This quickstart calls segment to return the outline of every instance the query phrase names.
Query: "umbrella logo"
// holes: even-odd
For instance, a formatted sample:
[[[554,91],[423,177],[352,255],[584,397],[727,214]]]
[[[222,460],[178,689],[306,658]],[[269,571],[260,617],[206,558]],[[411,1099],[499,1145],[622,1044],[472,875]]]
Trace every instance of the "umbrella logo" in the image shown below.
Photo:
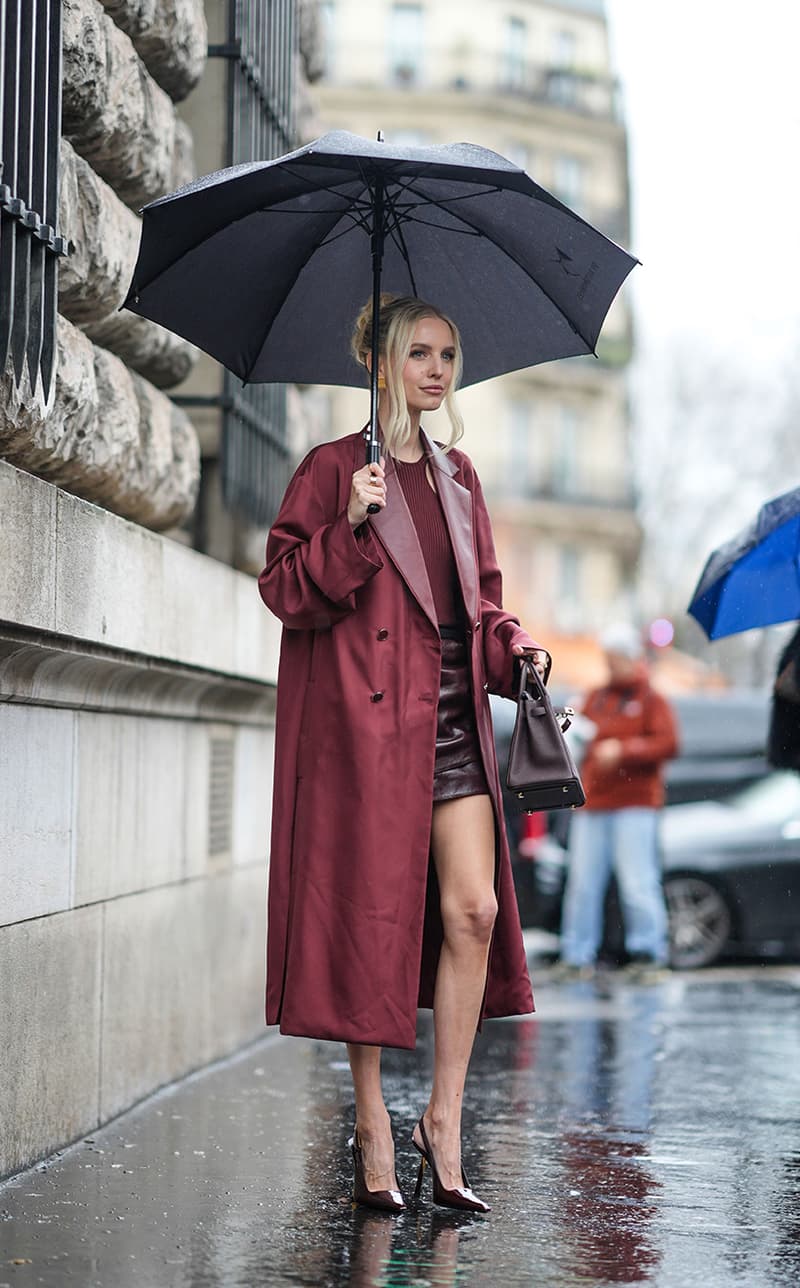
[[[555,257],[550,261],[557,264],[567,276],[580,276],[579,272],[573,271],[567,266],[573,262],[573,257],[556,245],[554,248],[556,252]]]

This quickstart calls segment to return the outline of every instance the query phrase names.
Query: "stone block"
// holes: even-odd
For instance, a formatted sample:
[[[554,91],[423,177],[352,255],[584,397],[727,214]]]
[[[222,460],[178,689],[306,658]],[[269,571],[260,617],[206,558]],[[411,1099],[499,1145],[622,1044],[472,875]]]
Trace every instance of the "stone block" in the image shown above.
[[[183,722],[83,712],[77,714],[77,807],[74,894],[75,905],[110,899],[180,880],[185,870],[184,801],[186,786],[185,728]]]
[[[192,881],[114,901],[106,906],[101,1116],[107,1119],[157,1087],[233,1049],[260,1033],[263,1026],[263,983],[265,880],[260,869],[243,869],[203,881]]]
[[[116,26],[97,0],[62,0],[63,34],[62,130],[76,149],[113,188],[124,202],[135,209],[180,185],[176,180],[176,154],[180,155],[180,170],[185,170],[186,135],[176,138],[176,112],[170,99],[147,72],[128,36]]]
[[[95,344],[111,351],[157,388],[170,388],[182,382],[190,373],[196,362],[198,351],[193,345],[155,323],[126,311],[112,313],[96,322],[82,323],[83,329]]]
[[[205,66],[208,36],[203,0],[102,0],[105,9],[118,26],[127,33],[142,60],[155,80],[176,101],[184,98],[198,81]]]
[[[209,865],[209,775],[210,765],[208,724],[184,721],[185,792],[183,800],[184,876],[189,878],[206,875]]]
[[[3,985],[0,1018],[0,1175],[18,1170],[98,1125],[100,1042],[102,935],[103,908],[93,907],[20,923],[0,930],[0,979]]]
[[[174,543],[165,543],[162,549],[164,586],[170,589],[160,605],[163,632],[162,645],[165,656],[180,656],[184,662],[222,671],[230,671],[236,655],[236,575],[225,565]]]
[[[73,253],[62,261],[59,276],[59,309],[64,316],[84,330],[94,343],[111,351],[159,388],[167,388],[184,380],[196,362],[197,350],[184,340],[156,324],[127,311],[119,311],[132,277],[140,241],[140,221],[118,198],[111,187],[78,155],[66,139],[61,140],[59,219],[61,232],[73,242]]]
[[[235,607],[236,619],[235,642],[235,673],[261,679],[268,678],[274,682],[277,678],[281,636],[281,624],[267,609],[259,594],[255,577],[240,573],[235,576]]]
[[[119,308],[127,292],[138,252],[141,224],[139,219],[116,195],[110,185],[102,180],[66,139],[62,139],[60,157],[59,230],[74,243],[72,253],[60,261],[58,287],[60,311],[76,324],[97,321]]]
[[[9,461],[128,518],[155,529],[172,527],[193,510],[199,478],[199,446],[190,420],[170,400],[105,350],[95,347],[82,332],[60,317],[58,331],[58,366],[54,393],[48,406],[23,381],[18,388],[10,376],[0,383],[0,450]]]
[[[55,541],[56,489],[42,480],[0,460],[0,619],[46,630],[53,629],[55,613]]]
[[[75,714],[70,711],[4,702],[0,704],[0,763],[3,767],[0,797],[0,926],[60,911],[70,907],[71,864],[73,837],[73,746]],[[0,990],[6,993],[6,980],[0,973]]]
[[[160,539],[145,529],[119,520],[116,516],[73,497],[60,495],[57,508],[56,605],[56,630],[63,634],[141,653],[161,655],[162,571],[162,548]]]
[[[232,854],[234,865],[263,864],[265,869],[269,848],[272,796],[274,751],[274,731],[270,729],[239,727],[236,732],[236,774],[234,782]]]

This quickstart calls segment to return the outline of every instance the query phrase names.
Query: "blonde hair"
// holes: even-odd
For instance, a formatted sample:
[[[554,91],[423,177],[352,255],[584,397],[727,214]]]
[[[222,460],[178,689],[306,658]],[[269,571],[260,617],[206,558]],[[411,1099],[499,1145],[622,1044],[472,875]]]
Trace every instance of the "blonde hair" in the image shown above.
[[[378,357],[383,359],[389,407],[388,422],[381,426],[385,452],[391,455],[411,438],[412,430],[403,381],[403,369],[408,357],[417,324],[425,318],[438,318],[451,329],[454,348],[453,379],[443,402],[452,428],[444,450],[449,451],[464,434],[463,420],[456,404],[454,395],[462,374],[463,362],[460,334],[452,320],[435,307],[415,297],[397,297],[384,292],[380,298]],[[369,371],[368,360],[371,354],[372,304],[371,298],[361,311],[356,321],[351,341],[351,350],[356,360]]]

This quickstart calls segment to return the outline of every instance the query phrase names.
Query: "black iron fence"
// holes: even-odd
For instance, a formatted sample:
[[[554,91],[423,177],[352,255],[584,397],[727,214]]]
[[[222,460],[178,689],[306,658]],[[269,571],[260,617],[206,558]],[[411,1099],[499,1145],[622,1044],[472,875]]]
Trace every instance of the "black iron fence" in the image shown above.
[[[46,397],[49,393],[55,367],[58,257],[68,252],[64,239],[57,234],[61,74],[61,0],[0,0],[0,110],[2,117],[0,140],[0,374],[6,371],[9,360],[18,383],[27,364],[32,388],[40,380]]]
[[[229,165],[279,156],[296,146],[293,105],[293,90],[297,41],[296,0],[229,0],[228,36],[226,45],[210,47],[209,54],[228,58],[228,118],[227,161]],[[288,480],[290,466],[285,387],[280,385],[244,386],[226,371],[222,401],[223,419],[221,462],[223,497],[228,509],[262,525],[272,522]]]

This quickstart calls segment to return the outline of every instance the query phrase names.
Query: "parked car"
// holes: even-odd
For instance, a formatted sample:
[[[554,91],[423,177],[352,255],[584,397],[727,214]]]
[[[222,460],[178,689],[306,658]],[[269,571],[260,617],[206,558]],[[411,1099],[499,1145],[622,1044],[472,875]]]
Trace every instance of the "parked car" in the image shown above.
[[[669,806],[662,812],[660,833],[664,888],[669,917],[671,963],[676,968],[693,969],[733,956],[772,958],[800,955],[800,775],[779,770],[723,800]],[[552,837],[546,839],[532,868],[538,896],[536,924],[547,930],[557,931],[566,873],[567,851]],[[612,883],[607,906],[606,957],[620,959],[622,937],[617,923],[619,915]]]
[[[736,693],[717,696],[685,695],[674,700],[681,732],[681,753],[667,771],[667,804],[661,823],[665,891],[670,918],[672,964],[685,969],[704,965],[736,953],[768,957],[800,952],[800,775],[769,772],[763,753],[769,710],[766,694]],[[523,924],[558,931],[566,865],[569,811],[553,817],[550,834],[537,844],[535,860],[515,857],[514,872]],[[613,960],[623,959],[621,923],[613,881],[607,898],[604,955]],[[513,706],[500,700],[504,708],[495,718],[502,777]],[[519,833],[513,798],[507,803],[511,836]]]
[[[672,964],[686,968],[707,965],[725,955],[737,954],[773,957],[800,952],[800,776],[792,772],[775,772],[724,800],[673,806],[663,812],[661,832],[665,892],[670,920]]]

